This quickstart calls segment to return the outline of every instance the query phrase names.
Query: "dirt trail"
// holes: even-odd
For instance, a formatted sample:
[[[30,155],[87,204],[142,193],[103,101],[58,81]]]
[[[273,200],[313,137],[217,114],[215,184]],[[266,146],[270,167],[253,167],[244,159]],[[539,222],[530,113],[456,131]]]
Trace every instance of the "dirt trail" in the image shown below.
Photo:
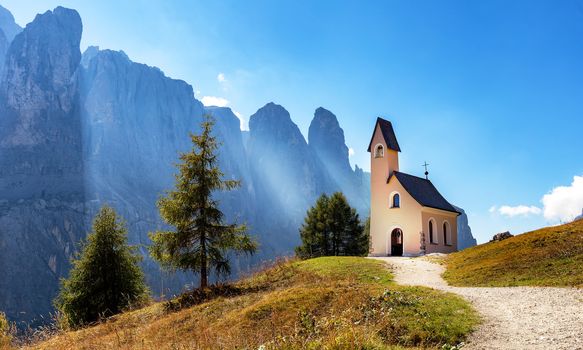
[[[378,259],[385,261],[391,265],[397,283],[408,285],[421,285],[458,294],[470,301],[485,321],[469,338],[463,349],[570,349],[583,349],[583,290],[568,288],[536,287],[451,287],[440,277],[444,267],[421,258],[383,257]]]

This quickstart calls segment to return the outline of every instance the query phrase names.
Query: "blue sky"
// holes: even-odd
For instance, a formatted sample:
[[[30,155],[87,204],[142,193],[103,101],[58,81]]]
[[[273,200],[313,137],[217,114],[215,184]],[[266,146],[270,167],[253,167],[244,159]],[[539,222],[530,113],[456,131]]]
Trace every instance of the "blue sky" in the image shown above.
[[[466,209],[473,231],[481,243],[495,233],[507,229],[517,233],[566,220],[583,206],[583,179],[574,177],[583,175],[583,1],[388,1],[372,2],[306,1],[52,1],[8,0],[1,4],[13,12],[18,23],[24,25],[33,19],[35,14],[60,5],[78,10],[84,22],[82,49],[90,45],[125,51],[132,60],[159,67],[169,76],[184,80],[193,85],[199,99],[222,101],[246,119],[268,101],[284,105],[305,136],[315,108],[322,106],[335,112],[345,132],[348,146],[355,151],[350,161],[368,170],[369,156],[366,150],[376,116],[383,116],[393,121],[401,147],[401,170],[422,176],[424,160],[430,164],[430,179],[451,202]],[[542,204],[542,197],[554,190]]]

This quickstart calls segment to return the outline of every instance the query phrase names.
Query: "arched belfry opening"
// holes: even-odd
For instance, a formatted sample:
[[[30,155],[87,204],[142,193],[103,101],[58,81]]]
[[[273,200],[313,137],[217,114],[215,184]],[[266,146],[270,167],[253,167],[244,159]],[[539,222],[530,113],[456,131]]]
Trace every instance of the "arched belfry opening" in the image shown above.
[[[401,229],[397,228],[391,232],[391,255],[394,256],[402,256],[403,254],[403,233]]]

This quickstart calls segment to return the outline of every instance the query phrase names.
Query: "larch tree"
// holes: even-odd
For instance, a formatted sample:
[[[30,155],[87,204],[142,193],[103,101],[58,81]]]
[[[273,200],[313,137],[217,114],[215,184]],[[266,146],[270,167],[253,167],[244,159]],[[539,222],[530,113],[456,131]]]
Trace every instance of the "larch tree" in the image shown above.
[[[224,215],[219,208],[219,204],[213,195],[218,191],[230,191],[240,186],[240,181],[232,180],[223,180],[224,175],[219,168],[217,154],[219,144],[212,134],[214,119],[207,114],[201,122],[201,135],[190,134],[193,145],[192,151],[180,154],[175,189],[166,193],[158,202],[160,213],[165,222],[175,228],[174,230],[153,232],[149,235],[153,243],[149,249],[153,258],[168,268],[190,271],[200,274],[200,288],[207,288],[209,275],[212,269],[218,275],[229,275],[231,270],[227,252],[253,254],[258,246],[247,233],[245,225],[229,224],[224,223]]]

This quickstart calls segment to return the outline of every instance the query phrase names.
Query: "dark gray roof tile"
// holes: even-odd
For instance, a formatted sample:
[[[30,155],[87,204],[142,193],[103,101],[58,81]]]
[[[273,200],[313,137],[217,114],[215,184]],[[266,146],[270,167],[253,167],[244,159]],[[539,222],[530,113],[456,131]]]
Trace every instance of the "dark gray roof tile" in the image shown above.
[[[408,193],[422,206],[453,212],[460,214],[461,213],[452,206],[439,192],[431,182],[430,180],[396,171],[391,176],[387,182],[390,181],[391,177],[395,176]]]

